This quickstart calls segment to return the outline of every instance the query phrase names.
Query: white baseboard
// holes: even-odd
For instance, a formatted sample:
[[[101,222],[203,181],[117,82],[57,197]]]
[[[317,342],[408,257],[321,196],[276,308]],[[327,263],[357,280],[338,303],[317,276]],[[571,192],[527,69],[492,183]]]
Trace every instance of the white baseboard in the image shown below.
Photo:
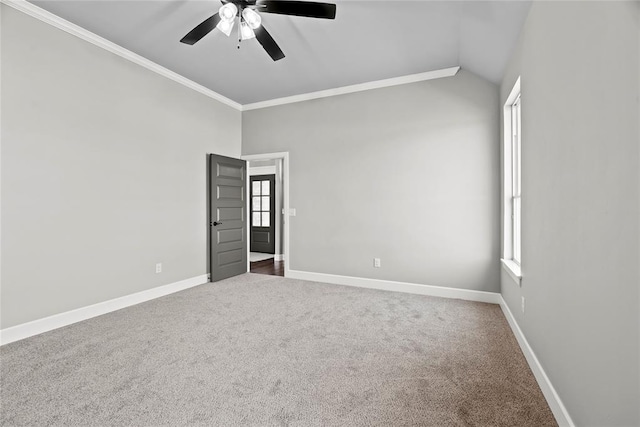
[[[571,427],[575,426],[568,412],[525,337],[506,303],[500,294],[496,293],[434,286],[392,281],[291,270],[287,270],[286,277],[296,279],[350,286],[465,300],[499,304],[552,411],[559,425]],[[203,275],[181,281],[58,314],[1,330],[0,331],[0,345],[3,345],[124,308],[203,284],[209,281],[208,275]]]
[[[350,286],[408,293],[481,302],[499,304],[502,296],[498,293],[452,288],[393,281],[346,276],[291,270],[287,270],[285,276],[289,278],[327,283]]]
[[[284,261],[285,259],[285,258],[284,254],[275,254],[274,259],[276,261]]]
[[[547,375],[532,349],[502,296],[500,296],[500,306],[517,340],[549,406],[558,424],[561,426],[575,427],[574,423]]]
[[[29,322],[0,330],[0,345],[6,344],[36,335],[78,322],[157,298],[203,284],[208,282],[210,276],[206,275],[199,276],[162,286],[102,302]]]
[[[289,278],[365,288],[393,291],[440,297],[490,303],[499,304],[515,336],[556,420],[560,426],[576,427],[567,410],[523,334],[511,312],[505,302],[501,294],[497,293],[416,284],[410,283],[327,274],[292,270],[286,270],[285,276]]]

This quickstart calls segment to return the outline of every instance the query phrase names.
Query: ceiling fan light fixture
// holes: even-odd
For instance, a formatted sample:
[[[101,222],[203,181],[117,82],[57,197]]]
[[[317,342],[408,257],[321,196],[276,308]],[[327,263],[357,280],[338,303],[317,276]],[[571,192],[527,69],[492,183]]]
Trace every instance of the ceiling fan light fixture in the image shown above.
[[[310,0],[303,1],[299,0],[220,0],[223,4],[216,13],[207,18],[185,35],[179,42],[192,46],[216,28],[228,36],[233,29],[237,18],[238,24],[237,30],[239,41],[255,38],[273,61],[282,60],[285,56],[278,44],[262,24],[261,13],[266,13],[313,18],[330,19],[335,19],[336,11],[336,5],[332,3],[326,3]]]
[[[242,12],[242,16],[251,29],[257,29],[261,24],[261,16],[254,10],[249,8],[245,8]]]
[[[233,3],[229,2],[220,7],[219,12],[219,14],[221,21],[232,22],[235,18],[237,14],[238,10],[236,5]]]
[[[243,20],[241,23],[240,31],[241,33],[241,38],[243,41],[255,38],[255,34],[252,28]]]
[[[234,20],[229,21],[225,21],[221,20],[217,25],[216,27],[224,34],[228,37],[230,34],[233,28],[234,24]]]

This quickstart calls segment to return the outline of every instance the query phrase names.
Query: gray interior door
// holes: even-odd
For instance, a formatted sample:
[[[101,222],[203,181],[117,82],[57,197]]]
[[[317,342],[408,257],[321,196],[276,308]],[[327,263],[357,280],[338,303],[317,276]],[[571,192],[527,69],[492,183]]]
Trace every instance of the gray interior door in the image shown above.
[[[211,282],[217,281],[247,272],[246,204],[245,193],[247,175],[246,161],[212,154],[209,156],[210,192],[210,250]]]
[[[275,254],[275,174],[269,175],[255,175],[250,177],[250,219],[251,223],[250,232],[250,248],[252,252],[258,252]]]

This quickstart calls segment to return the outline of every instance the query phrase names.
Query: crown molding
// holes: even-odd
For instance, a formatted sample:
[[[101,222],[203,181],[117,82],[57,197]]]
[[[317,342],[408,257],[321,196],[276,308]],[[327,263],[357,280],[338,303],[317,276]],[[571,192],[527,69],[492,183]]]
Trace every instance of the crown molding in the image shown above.
[[[178,83],[235,109],[241,112],[242,106],[238,103],[193,81],[186,78],[162,66],[124,48],[93,33],[81,27],[63,19],[25,0],[0,0],[0,2],[15,9],[77,37],[104,49]]]
[[[243,105],[241,111],[246,111],[270,107],[316,99],[382,88],[435,79],[447,77],[455,76],[461,67],[457,66],[449,68],[436,70],[415,74],[363,83],[314,92],[275,99]]]
[[[89,31],[41,8],[25,0],[0,0],[1,3],[13,8],[46,23],[141,66],[235,109],[239,111],[247,111],[281,105],[334,96],[435,79],[454,76],[461,70],[459,66],[403,76],[313,92],[247,104],[243,105],[228,98],[189,79]]]

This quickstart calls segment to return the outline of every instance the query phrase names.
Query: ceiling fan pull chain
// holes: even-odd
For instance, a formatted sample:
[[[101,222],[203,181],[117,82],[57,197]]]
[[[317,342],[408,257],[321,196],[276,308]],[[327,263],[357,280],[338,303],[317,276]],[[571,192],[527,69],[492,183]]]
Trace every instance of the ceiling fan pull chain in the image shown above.
[[[240,49],[240,45],[242,40],[241,32],[242,20],[242,10],[240,7],[238,10],[238,23],[237,27],[238,41],[237,49]]]

